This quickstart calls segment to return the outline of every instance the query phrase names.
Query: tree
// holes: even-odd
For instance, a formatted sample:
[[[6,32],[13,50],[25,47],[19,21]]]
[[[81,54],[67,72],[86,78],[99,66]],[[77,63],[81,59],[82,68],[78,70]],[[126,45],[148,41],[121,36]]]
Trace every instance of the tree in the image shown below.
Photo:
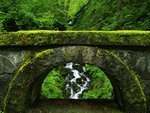
[[[3,29],[7,31],[14,31],[24,29],[22,30],[39,29],[58,29],[53,27],[57,27],[56,24],[57,23],[61,23],[59,24],[63,25],[67,23],[66,18],[66,10],[63,8],[65,7],[63,1],[65,0],[57,0],[54,2],[51,0],[43,0],[42,2],[39,0],[21,0],[23,1],[18,0],[14,1],[15,0],[3,0],[0,4],[0,19],[1,17],[0,26],[1,30]]]

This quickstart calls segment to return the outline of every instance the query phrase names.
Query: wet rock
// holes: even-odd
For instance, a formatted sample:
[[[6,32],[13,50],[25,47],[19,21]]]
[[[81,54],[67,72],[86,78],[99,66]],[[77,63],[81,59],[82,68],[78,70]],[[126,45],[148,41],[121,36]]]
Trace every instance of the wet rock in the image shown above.
[[[84,76],[81,76],[81,78],[84,82],[85,81],[87,80],[86,76],[82,75]]]
[[[85,71],[83,66],[79,64],[71,62],[69,64],[68,62],[65,66],[65,68],[70,69],[72,73],[69,73],[67,77],[66,75],[66,80],[67,84],[65,85],[65,89],[67,89],[67,91],[70,90],[70,94],[69,98],[77,99],[82,98],[82,92],[86,89],[87,89],[89,88],[85,85],[88,85],[89,80],[88,82],[88,80],[84,75],[83,71],[84,72]],[[82,77],[83,75],[84,77]]]
[[[77,78],[76,81],[76,83],[81,85],[85,83],[84,82],[83,79],[79,78]]]
[[[73,67],[73,69],[77,70],[81,73],[84,72],[83,68],[84,67],[79,64],[74,64]]]

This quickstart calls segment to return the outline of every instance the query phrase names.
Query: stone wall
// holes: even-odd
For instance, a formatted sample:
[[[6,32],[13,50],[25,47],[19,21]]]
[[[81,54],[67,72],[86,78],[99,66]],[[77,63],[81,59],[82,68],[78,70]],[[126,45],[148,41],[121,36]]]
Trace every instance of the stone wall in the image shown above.
[[[23,65],[21,64],[25,61],[27,57],[26,56],[32,51],[27,51],[23,50],[19,51],[14,49],[9,48],[11,49],[0,49],[0,103],[1,101],[0,105],[0,109],[4,108],[3,107],[3,103],[5,95],[6,95],[8,90],[9,84],[13,78],[13,76],[18,69],[20,65]]]
[[[149,91],[150,87],[150,49],[147,48],[140,50],[140,46],[139,48],[138,46],[136,50],[132,50],[132,48],[127,50],[116,50],[116,54],[132,69],[136,74],[140,76],[142,86],[147,97],[147,102],[149,109],[150,112],[150,89]]]
[[[13,76],[18,69],[20,65],[22,65],[26,59],[30,58],[30,57],[40,50],[32,48],[26,50],[26,48],[19,49],[13,48],[15,49],[1,49],[0,52],[0,86],[1,88],[0,93],[1,109],[3,109],[3,104],[4,98],[8,90],[9,84],[13,77]],[[130,69],[134,70],[135,73],[140,76],[141,83],[143,87],[145,94],[146,94],[148,106],[150,106],[150,68],[150,51],[147,49],[142,51],[126,49],[121,49],[113,48],[114,53],[122,59],[130,68]],[[107,49],[111,49],[111,46],[110,48]]]

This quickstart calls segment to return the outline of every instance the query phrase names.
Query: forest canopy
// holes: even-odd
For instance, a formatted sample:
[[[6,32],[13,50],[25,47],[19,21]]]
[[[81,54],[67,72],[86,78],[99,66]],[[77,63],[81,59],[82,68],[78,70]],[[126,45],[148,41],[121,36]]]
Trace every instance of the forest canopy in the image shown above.
[[[7,31],[30,30],[39,29],[46,30],[121,30],[128,29],[149,30],[150,28],[150,1],[148,0],[147,0],[143,2],[143,0],[131,0],[133,1],[127,0],[83,0],[41,0],[1,0],[0,3],[0,31]]]

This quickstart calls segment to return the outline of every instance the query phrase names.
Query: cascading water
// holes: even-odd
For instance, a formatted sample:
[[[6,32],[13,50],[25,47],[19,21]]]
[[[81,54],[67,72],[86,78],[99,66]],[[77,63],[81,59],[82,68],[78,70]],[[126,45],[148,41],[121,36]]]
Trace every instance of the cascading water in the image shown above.
[[[86,73],[86,71],[85,67],[80,65],[81,64],[76,64],[72,62],[68,63],[65,65],[65,69],[66,68],[70,70],[70,73],[66,76],[65,80],[66,78],[66,81],[65,90],[70,92],[69,98],[72,99],[80,99],[82,95],[83,91],[88,90],[89,88],[90,83],[90,79],[87,77],[85,73]]]

